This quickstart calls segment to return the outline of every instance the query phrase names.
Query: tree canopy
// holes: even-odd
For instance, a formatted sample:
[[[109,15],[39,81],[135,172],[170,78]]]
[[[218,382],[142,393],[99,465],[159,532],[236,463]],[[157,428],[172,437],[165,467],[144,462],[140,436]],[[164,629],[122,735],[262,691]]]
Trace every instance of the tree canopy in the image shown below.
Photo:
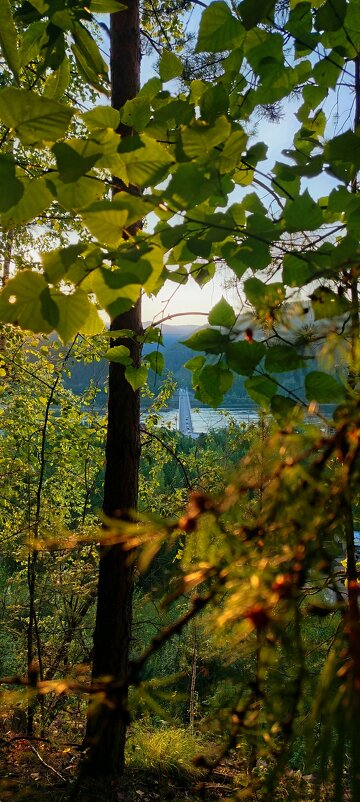
[[[190,5],[154,4],[156,15],[174,14],[169,32],[154,39],[148,8],[144,10],[143,35],[157,47],[156,71],[119,110],[110,106],[103,14],[123,13],[119,0],[31,0],[20,3],[2,0],[0,11],[1,76],[0,81],[0,221],[4,284],[0,294],[0,371],[6,393],[13,394],[9,364],[18,363],[23,333],[57,334],[64,346],[56,369],[47,361],[37,373],[47,390],[42,417],[34,403],[34,416],[42,420],[34,446],[28,436],[23,486],[29,486],[32,460],[40,453],[40,466],[33,503],[28,505],[30,621],[36,638],[35,577],[40,551],[55,548],[43,524],[49,489],[62,501],[62,548],[99,541],[105,549],[113,542],[138,555],[139,571],[146,571],[153,560],[162,576],[164,551],[175,565],[158,633],[132,655],[125,684],[144,689],[146,674],[170,639],[198,626],[214,661],[222,658],[236,676],[234,697],[214,704],[216,722],[223,723],[225,736],[214,758],[202,758],[202,768],[211,769],[244,740],[252,770],[260,756],[265,762],[264,777],[253,774],[237,798],[271,799],[303,727],[306,737],[306,761],[330,782],[334,800],[359,797],[360,753],[357,725],[360,708],[360,625],[358,573],[355,534],[359,527],[359,324],[360,12],[358,0],[243,0],[237,5],[215,0],[202,8],[190,55],[174,44]],[[56,401],[70,440],[86,440],[80,411],[70,413],[60,374],[80,334],[100,356],[122,367],[134,392],[145,385],[149,369],[162,373],[161,336],[155,326],[111,332],[122,342],[109,345],[104,312],[113,320],[133,309],[142,293],[157,295],[166,281],[182,286],[192,277],[203,287],[224,263],[231,272],[241,300],[235,307],[223,296],[209,312],[207,325],[186,339],[195,398],[217,408],[239,375],[249,396],[266,414],[255,437],[228,447],[242,459],[229,484],[217,486],[206,458],[207,483],[186,480],[193,490],[187,503],[183,484],[166,516],[163,500],[127,520],[108,521],[108,529],[94,533],[88,502],[90,485],[102,469],[97,459],[102,440],[91,413],[85,423],[94,435],[85,469],[80,452],[67,454],[51,413]],[[123,687],[101,676],[97,686],[62,677],[62,692],[88,692],[100,706],[107,682],[116,716]],[[306,640],[313,616],[329,623],[326,652],[314,671]],[[34,716],[34,698],[54,691],[60,656],[52,649],[53,674],[35,676],[27,715]],[[47,475],[45,453],[49,437],[54,454],[61,455],[64,473]],[[70,460],[78,473],[85,471],[85,487],[63,490]],[[285,138],[289,114],[297,129],[273,162],[272,139]],[[21,391],[8,419],[25,427],[26,404]],[[146,474],[160,487],[167,485],[166,470],[158,465]],[[141,366],[132,358],[131,343],[148,346]],[[75,617],[84,618],[95,595],[92,585]],[[244,679],[237,649],[250,658],[251,678]],[[2,461],[7,472],[17,446],[7,425],[11,448]],[[160,462],[151,422],[148,429],[153,437],[151,462]],[[319,406],[331,402],[335,412],[327,419]],[[287,377],[298,370],[299,386],[290,386]],[[22,684],[18,677],[5,677],[3,685]],[[11,491],[6,491],[5,509],[11,509]],[[33,373],[31,353],[23,367]],[[166,447],[183,463],[170,440]],[[339,566],[344,546],[345,570]]]

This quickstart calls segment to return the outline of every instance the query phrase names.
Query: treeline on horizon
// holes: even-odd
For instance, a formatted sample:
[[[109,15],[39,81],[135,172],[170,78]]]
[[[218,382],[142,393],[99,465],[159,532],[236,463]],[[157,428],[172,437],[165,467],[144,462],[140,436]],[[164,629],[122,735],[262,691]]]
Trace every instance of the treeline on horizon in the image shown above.
[[[164,359],[165,367],[162,375],[156,374],[153,370],[149,369],[148,384],[150,391],[158,392],[162,382],[164,374],[170,375],[178,388],[183,387],[189,390],[192,405],[198,407],[207,407],[204,403],[196,398],[196,392],[192,385],[192,373],[184,366],[192,354],[183,342],[201,327],[195,326],[163,326],[162,331],[162,345],[158,347]],[[107,395],[108,361],[104,358],[94,359],[90,361],[81,360],[77,358],[70,361],[70,373],[65,379],[65,385],[75,393],[80,396],[92,381],[98,388],[97,402],[99,406],[106,403]],[[282,373],[282,382],[287,389],[296,393],[301,399],[304,395],[302,389],[305,375],[309,370],[314,369],[314,363],[317,363],[316,354],[316,346],[311,341],[311,327],[306,333],[313,353],[306,367],[287,372],[285,377]],[[226,395],[221,407],[226,408],[245,403],[250,406],[254,406],[254,402],[249,397],[244,384],[246,376],[234,376],[234,384]],[[176,407],[179,402],[176,391],[166,405],[170,408]],[[154,349],[154,345],[143,345],[143,356]],[[147,397],[143,396],[141,403],[143,407],[147,407],[149,403]],[[336,373],[335,369],[330,369],[330,373]]]

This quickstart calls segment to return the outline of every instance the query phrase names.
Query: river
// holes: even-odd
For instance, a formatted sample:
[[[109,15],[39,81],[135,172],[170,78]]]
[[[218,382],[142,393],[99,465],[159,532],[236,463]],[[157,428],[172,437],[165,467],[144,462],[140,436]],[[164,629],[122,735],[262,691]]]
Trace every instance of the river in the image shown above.
[[[193,430],[195,434],[206,433],[213,429],[218,429],[227,427],[231,417],[239,424],[244,423],[246,426],[252,423],[257,423],[259,416],[259,408],[249,403],[235,407],[220,409],[212,409],[191,407],[192,416]],[[178,409],[173,409],[164,411],[159,414],[160,420],[159,425],[166,426],[172,429],[176,429],[178,424]],[[335,407],[333,404],[321,405],[321,414],[325,416],[330,420]],[[306,417],[307,422],[320,423],[319,419],[315,414],[309,415],[309,413]],[[142,420],[144,421],[146,417],[146,413],[142,411]]]

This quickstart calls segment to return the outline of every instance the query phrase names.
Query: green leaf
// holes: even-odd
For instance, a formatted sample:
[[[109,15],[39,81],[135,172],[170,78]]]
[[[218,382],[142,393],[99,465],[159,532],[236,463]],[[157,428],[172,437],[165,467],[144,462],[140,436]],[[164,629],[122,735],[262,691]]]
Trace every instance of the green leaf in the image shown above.
[[[334,403],[344,398],[344,389],[341,384],[329,374],[319,371],[315,371],[308,373],[305,377],[305,390],[308,401],[315,401],[319,403]]]
[[[146,367],[142,366],[139,368],[128,366],[125,371],[125,377],[131,386],[134,392],[146,383],[147,380],[148,370]]]
[[[79,328],[79,333],[83,334],[86,336],[91,337],[104,332],[105,325],[104,321],[100,316],[94,305],[90,304],[89,311],[85,321],[81,325]]]
[[[254,306],[257,311],[264,311],[271,310],[281,304],[285,297],[285,293],[283,284],[279,282],[275,282],[266,284],[254,277],[244,281],[244,289],[249,302]]]
[[[174,203],[181,209],[185,206],[191,208],[209,198],[214,190],[214,182],[207,178],[204,171],[197,164],[186,162],[178,165],[176,171],[163,194],[163,199],[171,199],[171,208]]]
[[[126,365],[133,364],[130,355],[130,349],[123,345],[117,345],[119,346],[114,346],[106,351],[104,357],[110,361]]]
[[[27,65],[32,60],[37,58],[40,52],[43,41],[46,37],[46,29],[47,25],[45,21],[36,21],[29,26],[23,35],[21,46],[19,52],[20,66],[23,67]]]
[[[82,217],[85,223],[91,232],[98,240],[98,241],[111,247],[118,247],[123,238],[125,228],[141,219],[151,210],[151,206],[144,200],[138,197],[125,193],[118,193],[112,200],[105,200],[94,203],[82,211]]]
[[[198,356],[193,357],[184,364],[184,367],[190,371],[195,372],[193,371],[199,370],[203,367],[206,361],[206,357],[200,355]]]
[[[226,242],[221,248],[221,253],[224,258],[227,265],[231,267],[237,277],[241,278],[248,268],[248,265],[246,261],[246,258],[242,256],[241,251],[236,243],[232,242]]]
[[[284,41],[282,35],[274,32],[269,32],[260,27],[255,27],[248,31],[245,41],[244,51],[245,55],[251,66],[261,77],[268,85],[277,80],[280,75],[283,79],[288,74],[284,69],[284,58],[283,51]],[[291,88],[288,84],[287,90]]]
[[[104,81],[107,81],[108,68],[100,53],[98,46],[85,27],[80,22],[75,22],[72,28],[74,42],[72,49],[80,73],[90,85],[104,93]]]
[[[193,350],[203,351],[206,353],[219,354],[223,352],[225,347],[228,342],[228,337],[223,335],[216,329],[203,329],[196,332],[189,338],[182,343]]]
[[[223,296],[221,299],[211,310],[208,317],[208,321],[211,326],[219,326],[224,327],[229,329],[233,327],[236,321],[237,317],[233,309]]]
[[[163,354],[157,350],[144,355],[144,361],[149,363],[151,370],[155,373],[161,375],[163,372],[165,366],[165,362]]]
[[[272,397],[276,394],[277,386],[275,382],[268,377],[263,375],[256,376],[246,379],[244,384],[247,392],[254,401],[265,409],[269,409]]]
[[[4,228],[9,229],[27,223],[34,219],[46,209],[50,206],[54,198],[53,194],[48,187],[46,179],[43,176],[29,181],[23,182],[24,190],[17,203],[5,212],[1,217],[1,223]]]
[[[242,155],[246,148],[248,138],[244,131],[237,130],[230,135],[224,146],[218,161],[220,174],[224,174],[233,170],[241,163]]]
[[[78,262],[82,269],[82,278],[86,273],[84,259],[78,258],[83,254],[86,249],[86,244],[78,243],[72,245],[42,254],[42,263],[47,281],[52,284],[58,284],[64,277],[66,280],[68,271]]]
[[[300,188],[300,177],[294,173],[291,167],[285,163],[276,162],[273,171],[274,178],[272,182],[272,185],[275,191],[283,197],[288,198],[291,196],[292,200],[299,194]]]
[[[249,342],[245,340],[240,342],[230,343],[226,348],[226,355],[229,366],[233,371],[241,375],[251,375],[263,357],[266,350],[263,343],[253,340]]]
[[[333,162],[345,162],[353,164],[356,170],[360,170],[360,136],[349,130],[335,137],[328,142],[325,147],[324,152],[325,159],[329,162],[331,167]]]
[[[17,32],[13,18],[12,9],[9,0],[1,0],[0,7],[0,47],[5,60],[13,73],[16,79],[18,78],[20,67],[20,60],[17,45]]]
[[[84,59],[90,72],[94,74],[96,78],[107,78],[108,68],[100,53],[99,49],[96,43],[85,27],[81,23],[75,22],[73,28],[73,37],[76,44],[76,53],[81,53],[82,59]]]
[[[167,174],[170,165],[174,163],[175,159],[162,145],[156,142],[142,133],[142,136],[127,137],[122,140],[119,146],[118,150],[126,170],[129,182],[137,186],[143,187],[156,184]]]
[[[137,300],[140,294],[141,288],[141,284],[138,276],[122,272],[120,269],[115,270],[111,270],[101,267],[96,269],[81,283],[84,290],[95,294],[101,307],[107,311],[112,318],[131,308]]]
[[[159,72],[161,80],[165,82],[181,76],[183,71],[183,65],[181,60],[175,53],[170,50],[164,49],[161,56],[159,64]]]
[[[103,83],[98,76],[90,66],[88,61],[84,55],[81,49],[74,44],[72,44],[71,48],[74,56],[76,64],[80,77],[84,78],[85,82],[92,86],[100,92],[104,92],[104,88]]]
[[[46,78],[43,91],[43,96],[55,100],[61,99],[63,96],[69,84],[71,75],[70,70],[70,60],[65,56],[57,70],[53,72]]]
[[[319,86],[327,89],[335,87],[343,67],[343,56],[339,55],[336,51],[332,51],[324,58],[315,62],[313,69],[313,78]]]
[[[196,52],[220,52],[231,49],[239,45],[243,42],[245,31],[241,23],[232,13],[228,5],[220,0],[210,4],[205,10],[202,15],[196,47]]]
[[[271,15],[275,5],[275,0],[255,0],[244,0],[240,4],[238,8],[243,23],[246,30],[256,27],[259,23]]]
[[[293,232],[310,230],[311,231],[318,229],[323,224],[323,217],[322,212],[318,204],[314,202],[307,189],[303,194],[294,200],[288,201],[284,210],[283,217],[288,231]]]
[[[46,14],[49,10],[49,8],[51,0],[30,0],[31,4],[41,15]]]
[[[120,112],[121,122],[130,128],[134,128],[138,132],[142,132],[146,127],[150,119],[151,115],[150,100],[145,94],[126,101]]]
[[[283,262],[283,280],[284,284],[290,287],[301,287],[307,284],[313,279],[316,272],[316,267],[314,266],[306,255],[291,253],[285,255]]]
[[[13,159],[10,155],[0,154],[0,184],[2,187],[6,187],[6,192],[2,193],[0,197],[0,213],[5,212],[19,202],[24,192],[24,185],[20,180],[16,178],[15,169],[15,163]]]
[[[105,190],[105,186],[103,182],[96,178],[82,177],[77,180],[70,181],[53,180],[56,191],[56,196],[60,204],[66,209],[70,211],[78,211],[86,207],[90,203],[100,201],[104,194]]]
[[[56,329],[64,343],[68,342],[77,334],[84,324],[91,311],[91,305],[86,293],[78,288],[71,294],[61,294],[57,292],[53,292],[52,296],[59,311],[59,319],[56,325]]]
[[[279,395],[274,395],[271,399],[270,406],[272,414],[278,423],[281,425],[292,423],[300,423],[303,417],[303,411],[299,404],[294,400],[288,397]]]
[[[236,257],[234,253],[233,264],[233,268],[238,276],[241,277],[237,269],[234,265],[238,262],[240,271],[241,270],[240,265],[242,264],[247,270],[250,266],[254,270],[262,270],[270,264],[272,258],[270,250],[270,245],[264,242],[259,241],[257,238],[253,239],[250,237],[244,240],[244,244],[236,249]]]
[[[184,152],[192,159],[199,157],[203,157],[207,154],[215,147],[226,140],[230,133],[231,127],[226,117],[222,116],[217,118],[214,124],[210,125],[201,120],[195,120],[190,126],[184,127],[181,132],[181,136]]]
[[[349,312],[351,308],[349,301],[343,296],[339,296],[327,287],[317,287],[310,296],[315,317],[315,320],[337,317]]]
[[[44,298],[46,294],[49,301],[49,290],[46,282],[43,276],[30,270],[24,270],[8,281],[0,296],[0,319],[5,322],[10,322],[35,332],[43,332],[48,333],[53,329],[53,325],[49,323],[44,312]]]
[[[152,99],[162,90],[162,82],[158,77],[154,76],[145,82],[139,91],[138,96],[142,97],[143,96]]]
[[[223,83],[217,83],[217,84],[209,86],[207,90],[202,95],[200,103],[200,116],[206,121],[211,123],[215,121],[217,117],[228,114],[229,104],[229,95]]]
[[[156,343],[163,346],[161,330],[158,328],[150,326],[144,328],[143,335],[138,337],[139,342],[141,342],[145,344],[149,344]]]
[[[127,5],[119,1],[121,0],[90,0],[89,6],[92,13],[96,14],[100,14],[115,13],[119,11],[127,9]]]
[[[85,124],[90,131],[95,131],[99,129],[103,129],[110,128],[115,130],[118,128],[120,121],[120,112],[110,106],[99,105],[89,111],[82,114],[82,118]]]
[[[296,350],[291,346],[283,344],[285,345],[279,345],[271,346],[267,351],[265,362],[265,370],[270,373],[286,372],[296,370],[304,366],[304,361],[302,357],[296,353]]]
[[[315,24],[318,31],[336,31],[342,28],[346,14],[347,8],[347,4],[346,0],[327,0],[316,13]]]
[[[101,154],[99,145],[99,152],[87,156],[83,156],[74,149],[71,145],[71,139],[69,143],[63,142],[58,142],[53,146],[52,151],[56,158],[57,165],[61,180],[68,183],[75,182],[82,176],[86,174],[94,165]]]
[[[198,372],[194,373],[194,386],[196,390],[195,397],[213,407],[217,407],[222,401],[225,394],[230,388],[233,382],[233,376],[230,370],[219,364],[217,365],[206,365]]]
[[[70,107],[41,96],[29,91],[12,87],[8,87],[0,91],[0,118],[7,127],[14,129],[23,145],[41,145],[43,141],[52,142],[63,137],[74,113]]]

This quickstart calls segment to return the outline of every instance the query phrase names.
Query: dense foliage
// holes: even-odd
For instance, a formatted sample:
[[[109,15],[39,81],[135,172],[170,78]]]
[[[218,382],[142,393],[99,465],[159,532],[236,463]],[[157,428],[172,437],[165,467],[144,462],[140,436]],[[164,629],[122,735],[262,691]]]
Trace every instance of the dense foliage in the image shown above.
[[[21,3],[2,0],[0,7],[1,86],[0,91],[0,180],[6,188],[0,199],[3,287],[0,297],[0,371],[3,381],[0,465],[4,477],[0,510],[5,550],[0,565],[4,598],[3,687],[17,705],[26,701],[28,735],[51,724],[67,705],[69,718],[88,686],[97,545],[120,543],[137,561],[134,633],[127,683],[131,684],[130,706],[137,717],[150,705],[153,725],[165,714],[193,730],[201,724],[212,736],[213,751],[200,757],[202,770],[214,768],[235,749],[240,751],[248,772],[233,792],[240,798],[272,799],[287,766],[314,769],[317,792],[324,780],[333,799],[359,798],[360,752],[357,724],[360,711],[360,620],[355,533],[358,527],[359,432],[359,236],[360,12],[357,0],[244,0],[236,6],[217,0],[206,5],[198,22],[192,57],[169,47],[182,32],[188,6],[155,5],[161,36],[144,8],[144,34],[158,49],[157,71],[119,111],[108,104],[108,68],[96,38],[99,13],[122,13],[118,0],[32,0]],[[149,371],[163,373],[160,327],[119,332],[123,344],[109,343],[102,312],[113,318],[133,308],[142,292],[156,295],[167,280],[181,287],[192,275],[201,287],[226,263],[242,301],[234,309],[224,296],[210,311],[207,325],[186,339],[195,398],[217,408],[239,375],[248,395],[263,411],[258,428],[244,431],[231,424],[228,431],[191,443],[155,426],[160,401],[155,400],[143,436],[143,467],[139,512],[101,528],[99,514],[103,463],[104,423],[95,412],[96,386],[90,386],[82,400],[64,386],[63,373],[72,357],[120,364],[133,390],[145,385]],[[283,113],[296,125],[281,154],[270,146],[280,128],[265,127],[264,119],[280,120]],[[115,716],[122,688],[106,676],[90,689],[94,710],[112,688]],[[133,338],[145,345],[142,366],[133,365],[130,345]],[[333,403],[333,417],[325,419],[318,405]],[[37,336],[56,332],[65,347]],[[163,18],[178,13],[167,31]],[[133,134],[122,138],[118,127],[127,126]],[[206,70],[196,72],[203,57]]]

